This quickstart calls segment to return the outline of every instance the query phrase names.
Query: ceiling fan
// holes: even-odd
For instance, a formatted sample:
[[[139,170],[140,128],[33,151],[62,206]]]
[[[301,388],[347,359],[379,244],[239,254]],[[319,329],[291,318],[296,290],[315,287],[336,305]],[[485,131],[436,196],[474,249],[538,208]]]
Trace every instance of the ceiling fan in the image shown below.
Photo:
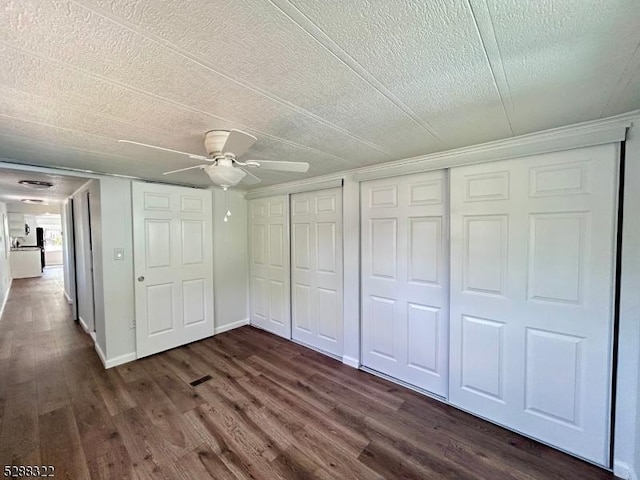
[[[272,161],[262,160],[248,160],[244,162],[240,162],[236,159],[243,154],[256,142],[257,138],[243,131],[233,130],[211,130],[205,134],[205,147],[209,155],[208,157],[128,140],[117,140],[121,143],[127,143],[175,153],[187,156],[192,159],[204,161],[209,163],[163,172],[164,176],[194,169],[202,169],[207,173],[213,183],[224,188],[225,190],[236,185],[241,181],[249,185],[259,183],[260,179],[242,167],[295,172],[307,172],[310,164],[304,162]]]

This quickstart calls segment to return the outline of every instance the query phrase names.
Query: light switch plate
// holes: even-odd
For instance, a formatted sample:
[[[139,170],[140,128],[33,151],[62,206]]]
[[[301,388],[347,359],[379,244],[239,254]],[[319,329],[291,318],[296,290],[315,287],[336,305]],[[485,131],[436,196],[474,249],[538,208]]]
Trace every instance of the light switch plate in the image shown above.
[[[122,248],[114,248],[114,259],[117,260],[123,260],[124,258],[124,249]]]

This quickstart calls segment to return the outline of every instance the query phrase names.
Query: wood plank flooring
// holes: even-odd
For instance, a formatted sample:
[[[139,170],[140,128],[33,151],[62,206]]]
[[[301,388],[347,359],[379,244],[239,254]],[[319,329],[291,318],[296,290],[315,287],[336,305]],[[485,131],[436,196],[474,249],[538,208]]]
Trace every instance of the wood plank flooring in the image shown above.
[[[43,279],[15,280],[0,325],[0,465],[54,465],[56,478],[81,479],[381,479],[385,478],[422,479],[579,480],[613,479],[613,474],[369,374],[361,372],[295,344],[250,327],[246,327],[109,370],[104,370],[89,338],[70,317],[70,310],[62,294],[60,270],[47,270]],[[193,388],[189,383],[207,374],[213,378]]]

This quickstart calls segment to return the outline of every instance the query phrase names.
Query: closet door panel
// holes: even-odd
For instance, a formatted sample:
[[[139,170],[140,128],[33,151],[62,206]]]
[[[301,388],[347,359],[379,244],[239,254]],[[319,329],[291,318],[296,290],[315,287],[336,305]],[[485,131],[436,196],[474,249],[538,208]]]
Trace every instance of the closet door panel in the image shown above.
[[[611,381],[612,305],[615,237],[617,145],[605,145],[517,159],[451,169],[451,349],[450,402],[465,409],[602,465],[608,462]]]
[[[292,255],[292,301],[293,305],[292,320],[292,338],[309,346],[335,356],[343,356],[343,333],[342,226],[342,188],[334,188],[291,195]]]
[[[445,171],[427,173],[363,182],[361,187],[362,323],[362,362],[364,366],[446,398],[448,382],[448,308],[447,179]]]
[[[288,198],[283,196],[251,200],[249,204],[250,266],[251,285],[250,300],[250,316],[251,324],[275,334],[290,339],[290,286],[288,206]]]

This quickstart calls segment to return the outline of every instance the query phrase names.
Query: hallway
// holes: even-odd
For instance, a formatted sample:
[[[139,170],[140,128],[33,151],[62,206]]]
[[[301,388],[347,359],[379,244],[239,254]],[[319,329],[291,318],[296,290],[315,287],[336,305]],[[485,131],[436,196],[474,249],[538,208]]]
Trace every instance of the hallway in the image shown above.
[[[604,480],[614,478],[611,474],[572,457],[389,382],[351,368],[308,349],[248,326],[105,371],[89,338],[70,317],[70,309],[62,293],[60,269],[47,269],[43,278],[14,281],[0,326],[0,465],[52,465],[56,479],[249,479],[296,478],[343,479],[422,478],[467,480],[486,479],[559,479]],[[211,377],[193,387],[190,383],[206,375]]]

